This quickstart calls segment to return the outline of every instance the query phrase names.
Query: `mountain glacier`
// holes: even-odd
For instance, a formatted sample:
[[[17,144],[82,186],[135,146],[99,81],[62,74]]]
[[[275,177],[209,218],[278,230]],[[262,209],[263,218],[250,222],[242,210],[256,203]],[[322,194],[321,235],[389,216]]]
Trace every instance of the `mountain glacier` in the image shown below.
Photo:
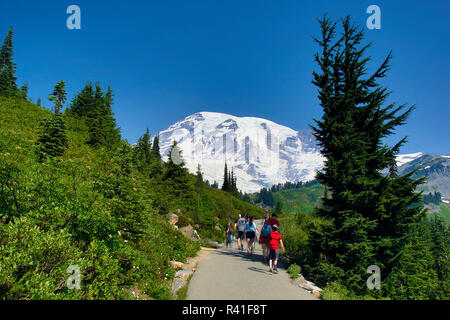
[[[223,113],[207,112],[200,112],[189,116],[159,133],[161,155],[166,161],[172,144],[175,139],[181,150],[181,156],[190,172],[195,173],[199,163],[205,179],[212,183],[216,181],[221,185],[223,181],[224,166],[227,162],[228,169],[233,169],[237,177],[237,188],[244,192],[256,192],[262,188],[289,181],[308,181],[314,179],[316,171],[322,167],[324,159],[310,130],[303,130],[297,131],[265,119],[253,117],[238,117]]]

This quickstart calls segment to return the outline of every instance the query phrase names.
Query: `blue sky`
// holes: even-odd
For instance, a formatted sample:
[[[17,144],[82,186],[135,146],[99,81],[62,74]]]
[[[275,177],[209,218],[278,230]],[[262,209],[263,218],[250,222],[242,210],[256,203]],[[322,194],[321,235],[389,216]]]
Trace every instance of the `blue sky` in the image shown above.
[[[39,96],[48,107],[47,95],[58,80],[65,79],[70,100],[88,80],[99,81],[106,86],[110,83],[116,95],[113,108],[124,137],[133,143],[148,127],[152,134],[191,114],[200,111],[212,111],[228,113],[239,116],[252,116],[266,118],[294,129],[306,129],[314,117],[319,118],[322,112],[317,99],[317,89],[311,84],[312,72],[316,67],[312,56],[317,49],[310,36],[318,34],[319,29],[315,18],[327,13],[333,19],[350,14],[354,21],[364,26],[368,17],[366,9],[371,3],[381,7],[381,30],[366,30],[366,39],[374,43],[368,54],[373,56],[372,71],[392,48],[393,54],[392,69],[383,83],[392,91],[391,102],[415,104],[417,108],[406,125],[398,129],[398,135],[387,141],[393,144],[400,136],[409,135],[409,142],[400,150],[404,153],[420,151],[428,153],[449,154],[450,131],[448,127],[450,92],[450,46],[449,1],[252,1],[248,0],[206,1],[29,1],[17,0],[0,3],[0,37],[4,37],[10,25],[14,27],[15,62],[18,66],[19,85],[27,80],[30,88],[29,94],[35,101]],[[79,5],[82,15],[81,30],[67,30],[66,25],[66,8],[72,4]]]

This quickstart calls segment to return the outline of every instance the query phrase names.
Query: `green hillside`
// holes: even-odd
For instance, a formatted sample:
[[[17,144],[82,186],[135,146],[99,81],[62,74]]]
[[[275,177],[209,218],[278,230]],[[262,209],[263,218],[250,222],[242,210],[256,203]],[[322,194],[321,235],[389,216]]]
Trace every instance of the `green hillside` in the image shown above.
[[[145,297],[151,299],[172,299],[170,285],[175,271],[168,265],[171,259],[184,261],[188,256],[195,255],[200,246],[184,236],[168,223],[167,215],[178,210],[187,222],[198,225],[200,234],[215,239],[222,239],[222,231],[216,229],[217,223],[222,229],[228,219],[234,219],[240,211],[259,216],[263,213],[260,208],[236,199],[228,193],[207,186],[203,183],[196,189],[196,177],[187,173],[185,168],[152,160],[150,167],[141,165],[138,152],[121,140],[113,147],[88,145],[93,135],[87,119],[66,113],[62,116],[67,127],[68,147],[63,156],[40,161],[35,152],[36,142],[42,131],[41,121],[51,117],[53,113],[19,97],[0,98],[0,298],[7,299],[132,299],[130,288],[136,289]],[[67,268],[72,265],[79,266],[81,273],[81,290],[69,290],[65,285]],[[179,176],[169,176],[175,170]]]
[[[289,189],[278,191],[273,193],[273,197],[275,202],[281,202],[283,207],[284,212],[291,213],[303,212],[306,213],[311,213],[314,209],[320,202],[320,200],[324,193],[324,186],[318,183],[310,186],[304,186],[299,188],[293,189]]]

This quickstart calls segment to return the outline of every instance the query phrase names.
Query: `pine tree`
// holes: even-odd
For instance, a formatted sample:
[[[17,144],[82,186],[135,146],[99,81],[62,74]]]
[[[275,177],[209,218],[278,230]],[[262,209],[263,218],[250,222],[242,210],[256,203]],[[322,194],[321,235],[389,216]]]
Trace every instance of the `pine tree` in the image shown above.
[[[164,184],[171,196],[182,202],[189,198],[192,198],[194,192],[193,187],[189,173],[185,166],[181,150],[178,146],[176,141],[174,141],[171,147],[168,160],[163,169],[162,175],[162,179]]]
[[[230,190],[230,186],[229,183],[230,183],[228,170],[226,162],[225,161],[224,174],[222,189],[224,191],[228,191]]]
[[[399,177],[394,174],[386,175],[381,174],[382,169],[395,167],[395,157],[401,145],[407,141],[405,137],[392,147],[383,145],[382,139],[394,133],[395,127],[404,123],[414,107],[404,110],[405,106],[384,105],[389,94],[388,90],[377,83],[389,69],[390,53],[374,74],[364,78],[370,58],[364,57],[365,52],[370,45],[361,46],[363,31],[351,23],[349,16],[342,20],[343,34],[336,39],[336,22],[333,23],[325,16],[320,22],[322,39],[314,39],[321,48],[321,55],[315,54],[315,60],[320,68],[320,73],[313,72],[313,84],[319,88],[319,100],[324,112],[321,120],[315,120],[314,134],[320,145],[322,154],[326,157],[325,168],[317,174],[317,179],[326,186],[329,194],[327,198],[322,198],[323,205],[316,214],[330,222],[311,232],[311,249],[314,254],[309,270],[323,284],[327,281],[341,280],[358,294],[365,290],[366,269],[369,265],[378,264],[385,274],[391,272],[393,258],[405,244],[403,236],[423,215],[423,208],[418,204],[421,196],[413,191],[424,180],[413,180],[410,174]]]
[[[67,95],[65,88],[65,81],[61,79],[55,86],[53,91],[50,95],[48,99],[50,100],[48,101],[54,101],[54,110],[56,114],[59,114],[63,106],[67,99],[66,95]]]
[[[120,128],[117,128],[111,107],[113,103],[113,94],[109,85],[105,94],[103,92],[99,82],[96,83],[95,88],[91,82],[87,82],[84,88],[75,96],[70,107],[67,112],[70,115],[85,119],[87,125],[89,129],[89,138],[87,142],[90,145],[94,147],[105,146],[109,148],[113,148],[119,145],[121,139],[120,132]]]
[[[134,151],[134,161],[137,166],[142,170],[145,167],[150,165],[152,161],[152,153],[150,137],[149,129],[147,127],[146,133],[140,137],[133,151]]]
[[[0,96],[13,96],[18,94],[18,90],[16,82],[17,78],[15,77],[16,67],[15,63],[13,61],[13,31],[12,26],[8,32],[0,51]]]
[[[41,106],[41,100],[40,96],[37,100],[36,104],[39,106]]]
[[[155,158],[161,159],[159,144],[159,134],[157,134],[154,138],[152,148],[152,153]]]
[[[55,157],[63,155],[68,146],[68,140],[66,134],[66,128],[64,120],[60,111],[66,99],[65,82],[62,80],[56,84],[54,89],[49,98],[50,101],[54,101],[54,115],[49,119],[43,120],[41,124],[42,131],[36,142],[36,152],[41,162],[48,157]]]
[[[26,81],[21,88],[20,91],[22,95],[22,96],[26,101],[28,98],[28,84]]]

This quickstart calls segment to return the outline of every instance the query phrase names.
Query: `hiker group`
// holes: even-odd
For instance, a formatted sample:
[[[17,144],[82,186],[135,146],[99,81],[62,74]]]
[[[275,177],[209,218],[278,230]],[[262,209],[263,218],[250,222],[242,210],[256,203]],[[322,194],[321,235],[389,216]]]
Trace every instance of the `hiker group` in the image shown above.
[[[256,241],[258,240],[262,247],[264,260],[269,262],[270,273],[278,273],[277,268],[277,264],[279,256],[279,247],[280,245],[284,254],[285,251],[281,235],[279,231],[279,222],[275,213],[274,212],[270,218],[268,212],[266,212],[264,218],[264,222],[258,237],[257,235],[258,231],[253,216],[243,217],[240,213],[233,229],[233,227],[229,221],[225,231],[226,235],[226,247],[231,247],[233,231],[235,231],[237,242],[238,250],[244,251],[244,241],[247,245],[247,255],[251,256],[254,250]]]

